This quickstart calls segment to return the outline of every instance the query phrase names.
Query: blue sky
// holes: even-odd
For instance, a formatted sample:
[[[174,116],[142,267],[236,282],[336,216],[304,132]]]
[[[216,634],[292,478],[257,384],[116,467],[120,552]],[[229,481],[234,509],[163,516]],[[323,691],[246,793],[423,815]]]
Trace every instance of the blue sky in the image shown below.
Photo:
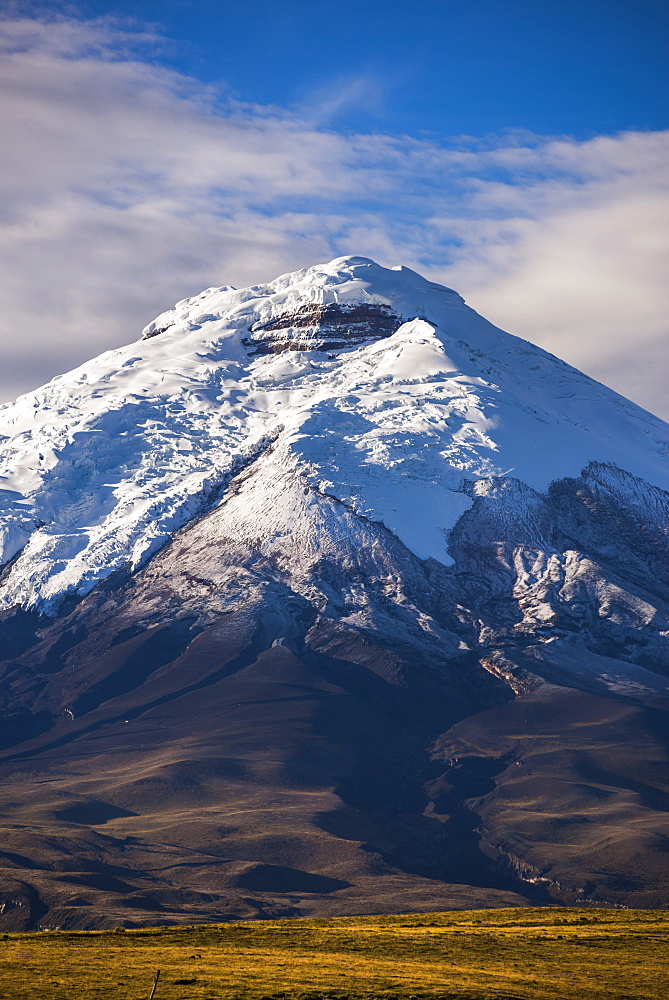
[[[654,411],[669,415],[666,388],[669,341],[666,270],[669,239],[668,5],[650,0],[441,0],[336,2],[204,0],[83,0],[79,3],[5,3],[0,21],[0,83],[4,141],[0,154],[0,265],[5,276],[0,324],[0,395],[7,399],[102,350],[132,340],[144,324],[177,299],[214,284],[247,284],[344,253],[367,254],[385,264],[407,264],[458,289],[473,306],[504,328],[533,340]]]
[[[72,8],[89,17],[113,14],[155,24],[172,43],[161,52],[161,60],[199,79],[227,87],[241,100],[301,109],[328,93],[333,101],[350,80],[368,81],[367,93],[355,89],[331,119],[339,128],[478,135],[510,129],[581,137],[629,129],[661,129],[669,126],[669,5],[657,0],[338,0],[124,0],[120,2],[84,2]]]

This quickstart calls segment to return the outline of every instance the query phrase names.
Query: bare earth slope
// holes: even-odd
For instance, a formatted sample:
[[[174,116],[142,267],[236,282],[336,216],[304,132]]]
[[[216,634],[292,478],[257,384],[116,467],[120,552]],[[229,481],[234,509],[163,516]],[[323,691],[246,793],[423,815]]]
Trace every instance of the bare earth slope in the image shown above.
[[[6,412],[5,482],[0,775],[0,924],[8,929],[159,924],[260,916],[348,914],[540,903],[660,907],[668,903],[669,562],[666,426],[542,351],[492,328],[452,294],[406,271],[388,271],[360,258],[346,258],[252,290],[210,290],[147,327],[147,340],[103,357],[18,402]]]

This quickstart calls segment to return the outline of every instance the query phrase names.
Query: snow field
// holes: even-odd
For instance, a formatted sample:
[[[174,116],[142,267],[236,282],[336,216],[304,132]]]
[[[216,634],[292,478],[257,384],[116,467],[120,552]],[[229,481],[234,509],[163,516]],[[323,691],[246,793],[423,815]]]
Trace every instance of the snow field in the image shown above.
[[[144,330],[145,339],[107,353],[0,408],[0,562],[15,560],[4,576],[0,606],[37,606],[48,613],[68,591],[82,594],[120,566],[137,567],[178,528],[219,500],[230,478],[280,437],[287,462],[298,462],[314,487],[342,500],[352,511],[386,524],[417,556],[449,563],[448,532],[471,503],[467,491],[469,482],[510,475],[541,491],[554,479],[577,475],[592,460],[613,464],[667,489],[668,427],[660,420],[533,345],[498,330],[465,305],[461,297],[405,268],[386,269],[363,257],[345,257],[246,289],[209,289],[162,314]],[[401,320],[393,335],[346,349],[255,355],[244,343],[252,327],[312,305],[356,303],[388,305]]]

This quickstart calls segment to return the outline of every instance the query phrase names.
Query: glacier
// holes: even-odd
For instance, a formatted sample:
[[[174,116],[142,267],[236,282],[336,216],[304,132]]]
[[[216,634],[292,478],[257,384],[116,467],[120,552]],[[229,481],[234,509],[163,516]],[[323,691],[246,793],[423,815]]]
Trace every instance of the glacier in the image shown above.
[[[354,513],[382,523],[421,559],[431,558],[450,565],[449,532],[472,503],[470,483],[509,475],[542,492],[556,479],[577,475],[592,461],[618,466],[656,486],[667,488],[668,425],[540,348],[501,331],[468,307],[456,292],[429,281],[406,267],[385,268],[366,258],[349,256],[284,275],[271,282],[244,289],[212,288],[180,302],[146,327],[141,339],[101,356],[0,408],[0,565],[4,565],[0,607],[28,606],[53,614],[66,594],[83,595],[116,569],[139,567],[182,526],[217,503],[232,477],[271,445],[281,467],[299,466],[314,488],[345,503]]]

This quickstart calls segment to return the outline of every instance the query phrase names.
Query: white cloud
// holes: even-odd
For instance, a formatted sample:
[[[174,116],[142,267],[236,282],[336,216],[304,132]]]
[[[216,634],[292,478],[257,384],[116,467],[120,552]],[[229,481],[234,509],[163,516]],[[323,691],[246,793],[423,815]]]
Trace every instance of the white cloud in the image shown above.
[[[339,134],[313,123],[337,112],[337,100],[351,101],[366,81],[353,79],[339,94],[317,94],[319,111],[309,119],[280,109],[243,106],[149,61],[155,36],[131,34],[112,22],[0,21],[0,84],[5,96],[0,185],[7,195],[0,209],[0,262],[5,284],[0,322],[0,391],[7,398],[102,350],[133,339],[146,322],[177,299],[212,284],[248,284],[342,253],[363,253],[390,264],[403,262],[455,287],[495,323],[539,343],[650,408],[667,413],[662,366],[668,359],[666,269],[669,196],[664,178],[669,133],[631,133],[581,142],[520,134],[488,140],[440,143],[408,137]]]
[[[472,303],[501,326],[527,337],[580,367],[657,412],[669,415],[666,385],[669,356],[668,296],[666,277],[669,252],[669,183],[664,165],[669,151],[669,134],[630,134],[583,143],[549,142],[530,163],[539,178],[519,185],[484,183],[475,199],[481,214],[475,222],[453,219],[440,222],[444,232],[461,234],[461,257],[447,272],[450,280],[465,287]],[[560,170],[569,168],[569,174],[559,177]]]
[[[312,124],[324,125],[330,123],[344,113],[350,111],[363,112],[377,116],[385,111],[385,93],[389,83],[374,73],[360,73],[341,77],[311,90],[300,103],[300,115]]]

